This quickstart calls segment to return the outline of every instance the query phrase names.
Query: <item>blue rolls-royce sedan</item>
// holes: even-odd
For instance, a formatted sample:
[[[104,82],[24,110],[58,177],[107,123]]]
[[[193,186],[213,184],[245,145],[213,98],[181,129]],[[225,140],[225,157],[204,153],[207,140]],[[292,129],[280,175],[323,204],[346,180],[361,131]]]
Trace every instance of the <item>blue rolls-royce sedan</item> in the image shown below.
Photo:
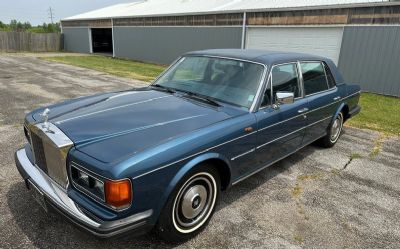
[[[26,116],[24,128],[27,144],[15,154],[17,168],[37,201],[46,209],[57,210],[77,225],[100,237],[108,237],[122,233],[139,234],[153,230],[168,241],[181,241],[190,238],[206,226],[215,210],[221,191],[226,189],[315,141],[325,147],[331,147],[338,141],[345,121],[359,112],[360,86],[346,84],[331,60],[306,54],[252,50],[223,49],[192,52],[183,55],[148,87],[119,92],[108,93],[76,99],[33,111]]]

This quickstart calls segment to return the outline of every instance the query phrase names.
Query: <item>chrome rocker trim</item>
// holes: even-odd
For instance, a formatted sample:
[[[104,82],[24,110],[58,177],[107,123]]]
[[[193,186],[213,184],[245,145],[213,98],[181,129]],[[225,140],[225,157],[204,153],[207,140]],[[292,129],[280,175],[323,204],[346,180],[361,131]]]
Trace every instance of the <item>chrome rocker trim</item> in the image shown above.
[[[98,218],[94,219],[85,214],[72,199],[70,199],[65,189],[62,188],[43,172],[31,163],[27,156],[25,149],[20,149],[15,154],[17,168],[24,180],[35,186],[44,196],[47,203],[74,223],[88,231],[96,236],[106,238],[135,229],[143,227],[147,224],[147,219],[153,214],[153,210],[148,210],[119,220],[111,221],[102,221]]]

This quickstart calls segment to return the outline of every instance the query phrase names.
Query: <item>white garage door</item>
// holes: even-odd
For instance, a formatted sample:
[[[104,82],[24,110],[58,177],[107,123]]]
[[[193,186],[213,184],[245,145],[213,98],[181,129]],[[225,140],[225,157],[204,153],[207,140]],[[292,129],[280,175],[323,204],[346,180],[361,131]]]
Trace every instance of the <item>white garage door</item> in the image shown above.
[[[249,27],[247,33],[246,48],[271,50],[278,51],[282,51],[299,52],[312,54],[327,57],[333,60],[336,64],[338,63],[341,44],[343,33],[343,28],[339,27]]]

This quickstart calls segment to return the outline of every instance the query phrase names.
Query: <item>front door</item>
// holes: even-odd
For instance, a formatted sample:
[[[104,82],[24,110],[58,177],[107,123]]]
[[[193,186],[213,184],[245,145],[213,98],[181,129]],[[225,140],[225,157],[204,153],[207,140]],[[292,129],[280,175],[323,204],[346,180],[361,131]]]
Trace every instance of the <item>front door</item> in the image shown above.
[[[301,113],[306,112],[308,105],[307,100],[303,98],[302,91],[297,63],[282,64],[273,66],[271,75],[261,108],[256,115],[258,123],[257,141],[257,145],[256,149],[258,161],[261,165],[271,164],[278,160],[295,151],[301,146],[305,131],[306,123],[306,116]],[[293,103],[276,105],[276,92],[289,92],[293,93],[295,98]]]

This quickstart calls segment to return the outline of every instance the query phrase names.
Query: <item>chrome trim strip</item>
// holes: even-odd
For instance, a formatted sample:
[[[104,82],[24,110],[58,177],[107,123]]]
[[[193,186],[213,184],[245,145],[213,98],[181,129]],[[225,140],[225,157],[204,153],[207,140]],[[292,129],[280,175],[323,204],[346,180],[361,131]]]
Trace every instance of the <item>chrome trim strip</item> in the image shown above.
[[[331,116],[324,118],[320,120],[308,125],[294,131],[284,135],[284,136],[279,137],[264,144],[257,146],[257,149],[259,149],[267,145],[283,138],[293,134],[297,132],[307,128],[316,124],[324,121],[330,118],[332,118],[332,116]]]
[[[272,165],[281,160],[282,160],[287,157],[297,152],[307,146],[313,142],[317,141],[319,139],[324,136],[322,136],[318,138],[309,143],[304,145],[300,147],[294,151],[283,156],[278,159],[273,161],[274,162],[268,163],[264,166],[263,166],[251,173],[247,175],[240,178],[232,183],[232,186],[235,185],[240,182],[246,179]]]
[[[74,120],[80,118],[89,116],[101,113],[118,109],[130,106],[136,105],[153,101],[159,99],[171,97],[170,95],[166,96],[163,96],[155,98],[149,99],[142,101],[137,102],[119,106],[102,110],[94,112],[81,115],[58,121],[54,123],[59,124],[69,121]]]
[[[129,91],[125,91],[127,92],[123,92],[113,96],[107,98],[105,101],[108,101],[112,99],[118,98],[123,96],[130,95],[138,94],[140,92]]]
[[[258,130],[258,131],[262,131],[269,128],[285,122],[299,117],[305,115],[306,115],[313,112],[329,106],[335,104],[344,100],[355,95],[359,94],[361,92],[357,92],[355,93],[350,95],[346,97],[339,99],[341,100],[335,101],[333,102],[324,106],[316,108],[312,110],[307,111],[309,112],[303,113],[298,115],[287,119],[276,123],[266,127],[264,127]]]
[[[267,75],[268,69],[266,65],[262,65],[264,66],[264,70],[263,75],[255,96],[253,100],[253,102],[249,110],[249,112],[253,113],[254,112],[257,110],[257,106],[261,103],[260,96],[264,95],[263,94],[262,91],[264,87],[264,85],[267,86],[268,82],[266,79],[267,79]]]
[[[243,62],[247,62],[260,65],[266,67],[266,65],[260,62],[255,61],[251,60],[242,59],[238,58],[222,56],[210,55],[191,54],[186,54],[188,55],[184,55],[183,57],[202,57],[217,58],[231,60],[239,61]]]
[[[257,130],[259,131],[253,131],[252,133],[246,134],[236,138],[220,144],[209,148],[199,152],[191,155],[179,160],[173,162],[163,166],[159,168],[157,168],[139,175],[132,178],[130,179],[134,180],[137,179],[141,177],[157,171],[163,169],[176,163],[177,163],[181,162],[190,158],[211,150],[220,146],[224,145],[242,138],[253,134],[256,133],[262,130]],[[340,102],[347,98],[361,93],[361,91],[360,91],[343,98],[336,102]],[[289,120],[294,118],[290,118],[290,119],[282,121],[273,125],[269,126],[270,127],[281,123]],[[319,120],[321,121],[317,121],[316,123],[321,122],[324,120]],[[297,116],[296,117],[305,115],[303,114]],[[312,111],[306,112],[308,113],[314,111],[313,109]],[[312,123],[310,126],[313,125]],[[330,105],[334,103],[329,104]]]
[[[297,64],[297,68],[299,76],[300,81],[301,95],[303,99],[305,97],[304,82],[303,74],[302,74],[300,61],[297,61],[296,64]]]
[[[53,205],[75,222],[79,222],[78,226],[83,224],[84,228],[97,235],[102,236],[111,236],[126,231],[126,226],[142,221],[150,217],[154,213],[151,209],[119,220],[111,221],[100,221],[92,219],[83,212],[79,208],[72,199],[70,199],[66,191],[57,184],[43,172],[32,164],[27,157],[25,149],[21,149],[16,152],[16,156],[20,166],[27,175],[30,182],[35,185],[35,187],[39,189],[51,203]]]
[[[189,117],[172,120],[154,124],[141,127],[133,128],[135,129],[127,130],[123,131],[109,134],[97,137],[97,141],[101,141],[101,140],[116,136],[124,135],[139,131],[144,131],[142,130],[150,129],[156,127],[174,123],[187,120],[205,116],[209,115],[207,114],[203,114],[201,115],[191,116]],[[85,139],[87,140],[82,140],[78,143],[84,143],[91,140],[92,139]]]
[[[237,160],[236,159],[251,153],[255,151],[254,147],[252,150],[251,148],[251,150],[238,155],[232,158],[231,157],[231,161]]]
[[[337,86],[335,86],[335,87],[327,89],[327,90],[320,91],[315,93],[310,94],[305,96],[306,97],[314,96],[319,94],[329,92],[337,89]]]
[[[246,134],[228,141],[222,143],[204,150],[186,157],[173,162],[158,168],[152,170],[131,178],[133,180],[149,174],[154,172],[160,170],[177,163],[181,162],[190,158],[201,154],[209,151],[220,146],[224,145],[237,140],[253,134],[257,132],[258,131],[253,131],[253,132]]]

